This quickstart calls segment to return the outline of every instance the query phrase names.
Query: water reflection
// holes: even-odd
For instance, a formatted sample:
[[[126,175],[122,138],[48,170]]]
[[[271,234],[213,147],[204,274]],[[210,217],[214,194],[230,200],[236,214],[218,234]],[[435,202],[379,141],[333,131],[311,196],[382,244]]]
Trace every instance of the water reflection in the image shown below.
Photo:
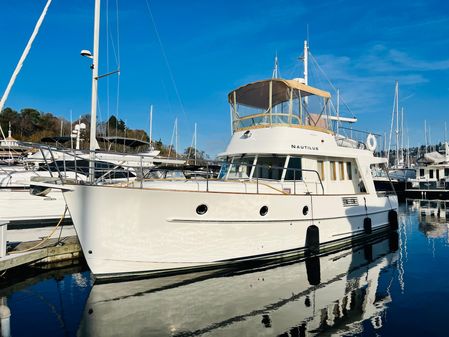
[[[281,266],[260,268],[252,271],[217,274],[200,274],[107,284],[94,285],[87,300],[78,333],[81,336],[196,336],[200,335],[255,336],[312,336],[322,333],[339,335],[362,332],[364,324],[369,324],[375,329],[382,327],[384,315],[388,305],[392,300],[390,289],[393,279],[403,274],[394,272],[399,269],[398,234],[394,232],[389,236],[366,245],[297,263]],[[385,282],[379,282],[381,274],[390,279]]]
[[[416,212],[418,216],[419,226],[419,230],[431,239],[442,238],[449,238],[448,233],[448,225],[447,221],[449,217],[449,201],[443,200],[417,200],[407,199],[408,210],[411,211]]]

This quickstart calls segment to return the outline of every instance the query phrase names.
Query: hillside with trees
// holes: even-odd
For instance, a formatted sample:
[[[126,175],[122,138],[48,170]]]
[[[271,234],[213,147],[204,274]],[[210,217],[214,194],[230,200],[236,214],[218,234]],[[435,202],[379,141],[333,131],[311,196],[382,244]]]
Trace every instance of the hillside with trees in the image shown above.
[[[83,123],[87,126],[82,135],[81,149],[88,149],[89,142],[90,115],[84,115],[72,122],[47,112],[43,112],[33,108],[24,108],[19,111],[14,110],[10,108],[5,108],[0,114],[0,124],[6,136],[11,123],[12,134],[13,138],[22,141],[40,143],[44,137],[65,136],[70,136],[74,128],[77,123]],[[112,116],[106,121],[98,123],[97,128],[98,135],[105,136],[114,136],[131,138],[149,142],[149,135],[143,130],[139,129],[130,129],[123,120]],[[173,148],[165,144],[160,140],[153,140],[153,147],[161,152],[161,155],[174,157],[176,154]],[[190,158],[194,158],[195,149],[188,147],[183,153],[179,153],[177,157]],[[141,152],[145,150],[141,148],[133,149],[121,146],[115,146],[111,149],[123,152],[130,152],[134,151]],[[196,150],[198,160],[207,159],[208,157],[204,151]],[[106,149],[106,144],[99,143],[101,148]]]

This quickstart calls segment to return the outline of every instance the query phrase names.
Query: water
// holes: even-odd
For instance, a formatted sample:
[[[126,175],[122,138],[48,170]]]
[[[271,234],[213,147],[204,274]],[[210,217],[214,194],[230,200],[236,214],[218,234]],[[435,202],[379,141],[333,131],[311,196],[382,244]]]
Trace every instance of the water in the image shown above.
[[[448,228],[444,218],[438,221],[436,214],[439,207],[442,216],[441,207],[433,203],[421,208],[416,204],[401,208],[399,233],[365,245],[304,262],[225,274],[199,274],[137,281],[95,285],[89,272],[75,267],[71,270],[51,272],[2,288],[0,294],[11,312],[10,327],[11,336],[313,336],[317,335],[356,336],[446,336],[449,290],[447,283],[449,266]],[[2,331],[7,332],[7,323],[3,322]]]

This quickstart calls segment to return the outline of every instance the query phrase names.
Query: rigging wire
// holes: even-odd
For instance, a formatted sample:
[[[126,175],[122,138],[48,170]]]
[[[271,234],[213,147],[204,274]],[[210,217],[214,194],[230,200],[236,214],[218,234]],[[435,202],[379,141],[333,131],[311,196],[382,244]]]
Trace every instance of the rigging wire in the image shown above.
[[[175,93],[177,97],[181,110],[184,116],[188,119],[186,114],[182,100],[175,80],[174,75],[172,70],[164,47],[158,30],[157,27],[150,4],[150,0],[145,0],[146,2],[147,8],[152,24],[162,55],[166,66],[169,73],[170,79],[174,88]]]
[[[332,83],[327,75],[324,71],[320,66],[315,58],[309,50],[309,54],[311,57],[312,61],[316,64],[317,68],[323,74],[327,81],[334,91],[337,91],[337,89]],[[349,112],[353,115],[351,116],[355,118],[355,115],[349,107],[341,95],[340,94],[340,99]]]

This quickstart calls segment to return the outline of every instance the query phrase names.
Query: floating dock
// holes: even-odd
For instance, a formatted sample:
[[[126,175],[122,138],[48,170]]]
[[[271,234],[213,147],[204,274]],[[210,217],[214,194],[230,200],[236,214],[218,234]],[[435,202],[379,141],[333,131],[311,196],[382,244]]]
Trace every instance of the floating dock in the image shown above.
[[[24,234],[24,241],[8,242],[6,240],[8,236],[7,223],[0,223],[0,244],[1,248],[0,257],[0,273],[13,268],[28,265],[42,266],[71,260],[80,259],[82,255],[80,244],[76,235],[62,236],[55,235],[55,238],[42,237],[38,240],[27,240]]]

